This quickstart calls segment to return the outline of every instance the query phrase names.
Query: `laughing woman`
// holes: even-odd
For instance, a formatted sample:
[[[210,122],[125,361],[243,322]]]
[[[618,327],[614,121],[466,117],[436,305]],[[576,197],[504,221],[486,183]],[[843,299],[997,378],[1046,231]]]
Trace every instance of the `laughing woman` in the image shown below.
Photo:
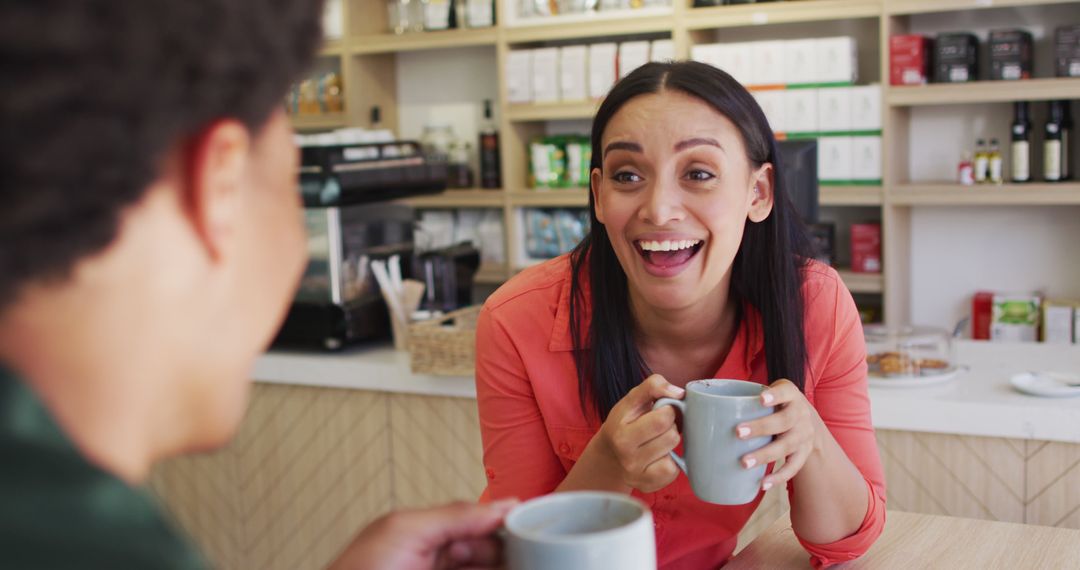
[[[524,272],[495,293],[485,305],[479,321],[476,376],[487,479],[485,498],[530,497],[558,491],[593,489],[631,493],[649,503],[654,515],[661,568],[714,568],[731,557],[739,532],[762,499],[740,506],[718,506],[698,500],[668,454],[681,441],[671,407],[650,411],[656,398],[683,396],[686,382],[704,378],[739,378],[768,385],[761,399],[777,413],[737,427],[738,437],[777,436],[772,444],[741,458],[744,466],[771,464],[761,490],[785,484],[790,498],[792,527],[817,567],[860,557],[880,534],[885,522],[884,480],[871,424],[862,329],[852,298],[834,270],[809,259],[806,236],[785,191],[772,130],[751,95],[728,75],[702,63],[646,64],[616,85],[600,107],[592,128],[591,233],[574,252]]]

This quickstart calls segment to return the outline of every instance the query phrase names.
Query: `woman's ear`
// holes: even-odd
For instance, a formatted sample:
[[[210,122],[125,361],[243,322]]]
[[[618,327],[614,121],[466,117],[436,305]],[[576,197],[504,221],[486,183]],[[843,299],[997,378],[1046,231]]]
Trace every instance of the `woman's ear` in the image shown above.
[[[751,194],[751,202],[747,218],[754,223],[759,223],[767,219],[773,207],[774,201],[774,172],[772,164],[766,162],[750,177],[753,186],[750,190]]]
[[[590,174],[590,189],[597,219],[601,224],[605,224],[602,203],[600,199],[600,188],[602,180],[602,173],[600,168],[593,168]]]

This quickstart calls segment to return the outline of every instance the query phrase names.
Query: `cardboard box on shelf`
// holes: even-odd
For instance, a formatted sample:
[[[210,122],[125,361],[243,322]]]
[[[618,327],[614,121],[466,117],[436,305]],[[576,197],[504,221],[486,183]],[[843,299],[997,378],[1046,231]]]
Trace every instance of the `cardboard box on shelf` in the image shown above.
[[[620,43],[618,50],[618,71],[620,79],[625,77],[633,71],[649,62],[650,58],[649,52],[650,48],[650,41],[633,41]]]
[[[857,86],[849,88],[851,108],[851,117],[850,122],[852,130],[861,131],[882,130],[881,90],[879,85],[869,85],[867,86]]]
[[[1036,294],[994,294],[993,309],[990,336],[993,341],[1030,342],[1037,342],[1039,327],[1041,300],[1040,296]]]
[[[991,340],[990,332],[992,320],[994,293],[986,291],[980,291],[973,294],[972,307],[972,319],[971,323],[972,331],[972,339],[977,340]]]
[[[991,63],[991,80],[1017,80],[1028,79],[1032,78],[1033,56],[1033,41],[1031,33],[1024,30],[995,30],[990,32],[989,39]]]
[[[818,141],[818,176],[820,181],[849,181],[853,179],[854,172],[853,165],[853,137],[820,137]]]
[[[617,70],[618,46],[614,43],[598,43],[589,45],[588,54],[589,86],[589,96],[593,99],[599,99],[605,97],[617,79]]]
[[[752,85],[783,85],[787,81],[784,74],[785,68],[784,64],[785,52],[784,41],[758,41],[749,44],[752,58],[750,81]]]
[[[890,37],[889,45],[890,55],[890,85],[920,85],[928,82],[930,71],[930,56],[932,49],[932,40],[926,36],[918,35],[899,35]]]
[[[1075,339],[1074,325],[1077,307],[1080,303],[1073,301],[1045,300],[1042,307],[1042,341],[1046,343],[1059,344],[1072,344]]]
[[[818,82],[828,83],[837,82],[855,82],[857,78],[857,60],[856,43],[854,37],[840,37],[820,38],[815,40],[816,66],[815,74]]]
[[[784,111],[786,131],[790,133],[813,132],[818,132],[818,90],[801,88],[782,91],[784,100]]]
[[[880,273],[882,268],[881,253],[881,225],[877,223],[857,223],[851,225],[851,249],[852,271],[859,273]]]
[[[851,92],[850,88],[823,88],[818,90],[818,131],[826,132],[848,131],[852,129]]]
[[[861,136],[852,138],[852,179],[859,181],[880,181],[882,177],[882,140],[880,136]]]
[[[561,101],[583,101],[588,99],[587,70],[588,70],[587,59],[588,47],[583,45],[567,46],[559,48],[559,65]]]
[[[560,96],[559,77],[559,48],[540,48],[533,50],[532,73],[533,101],[537,103],[551,103],[559,101]]]
[[[1056,76],[1061,77],[1080,77],[1080,24],[1075,25],[1058,27],[1055,32],[1055,60]]]
[[[650,48],[650,62],[663,62],[674,61],[676,58],[675,45],[673,40],[667,39],[661,40],[652,40]]]
[[[943,83],[965,82],[978,80],[978,63],[979,43],[975,34],[965,33],[940,34],[935,40],[934,57],[934,82]]]
[[[505,78],[507,86],[508,102],[515,104],[531,103],[533,99],[532,85],[533,81],[532,74],[532,65],[533,55],[531,50],[515,50],[509,52],[505,66]]]
[[[735,80],[744,85],[750,85],[753,77],[753,50],[751,42],[722,44],[719,50],[720,68],[732,76]]]
[[[784,82],[789,85],[813,83],[817,82],[815,61],[817,56],[815,40],[810,39],[804,40],[791,40],[783,42],[784,56]]]
[[[784,91],[778,90],[766,90],[764,91],[755,91],[753,94],[758,104],[762,109],[774,133],[780,133],[787,132],[786,112]]]

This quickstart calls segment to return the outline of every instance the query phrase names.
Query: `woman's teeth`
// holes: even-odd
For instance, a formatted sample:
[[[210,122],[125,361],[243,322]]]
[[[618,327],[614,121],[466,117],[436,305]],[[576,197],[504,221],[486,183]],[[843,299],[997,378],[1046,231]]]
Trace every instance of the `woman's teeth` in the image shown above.
[[[701,243],[700,240],[667,240],[663,241],[640,241],[639,244],[642,250],[649,252],[658,251],[677,251],[694,247]]]

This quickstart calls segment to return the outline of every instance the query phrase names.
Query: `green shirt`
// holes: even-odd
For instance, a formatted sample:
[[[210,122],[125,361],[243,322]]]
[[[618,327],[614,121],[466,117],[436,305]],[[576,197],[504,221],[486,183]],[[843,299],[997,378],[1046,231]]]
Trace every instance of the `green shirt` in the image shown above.
[[[201,556],[167,521],[149,494],[126,483],[88,462],[67,438],[33,392],[0,366],[0,567],[24,569],[108,568],[113,569],[200,569],[208,567]]]

